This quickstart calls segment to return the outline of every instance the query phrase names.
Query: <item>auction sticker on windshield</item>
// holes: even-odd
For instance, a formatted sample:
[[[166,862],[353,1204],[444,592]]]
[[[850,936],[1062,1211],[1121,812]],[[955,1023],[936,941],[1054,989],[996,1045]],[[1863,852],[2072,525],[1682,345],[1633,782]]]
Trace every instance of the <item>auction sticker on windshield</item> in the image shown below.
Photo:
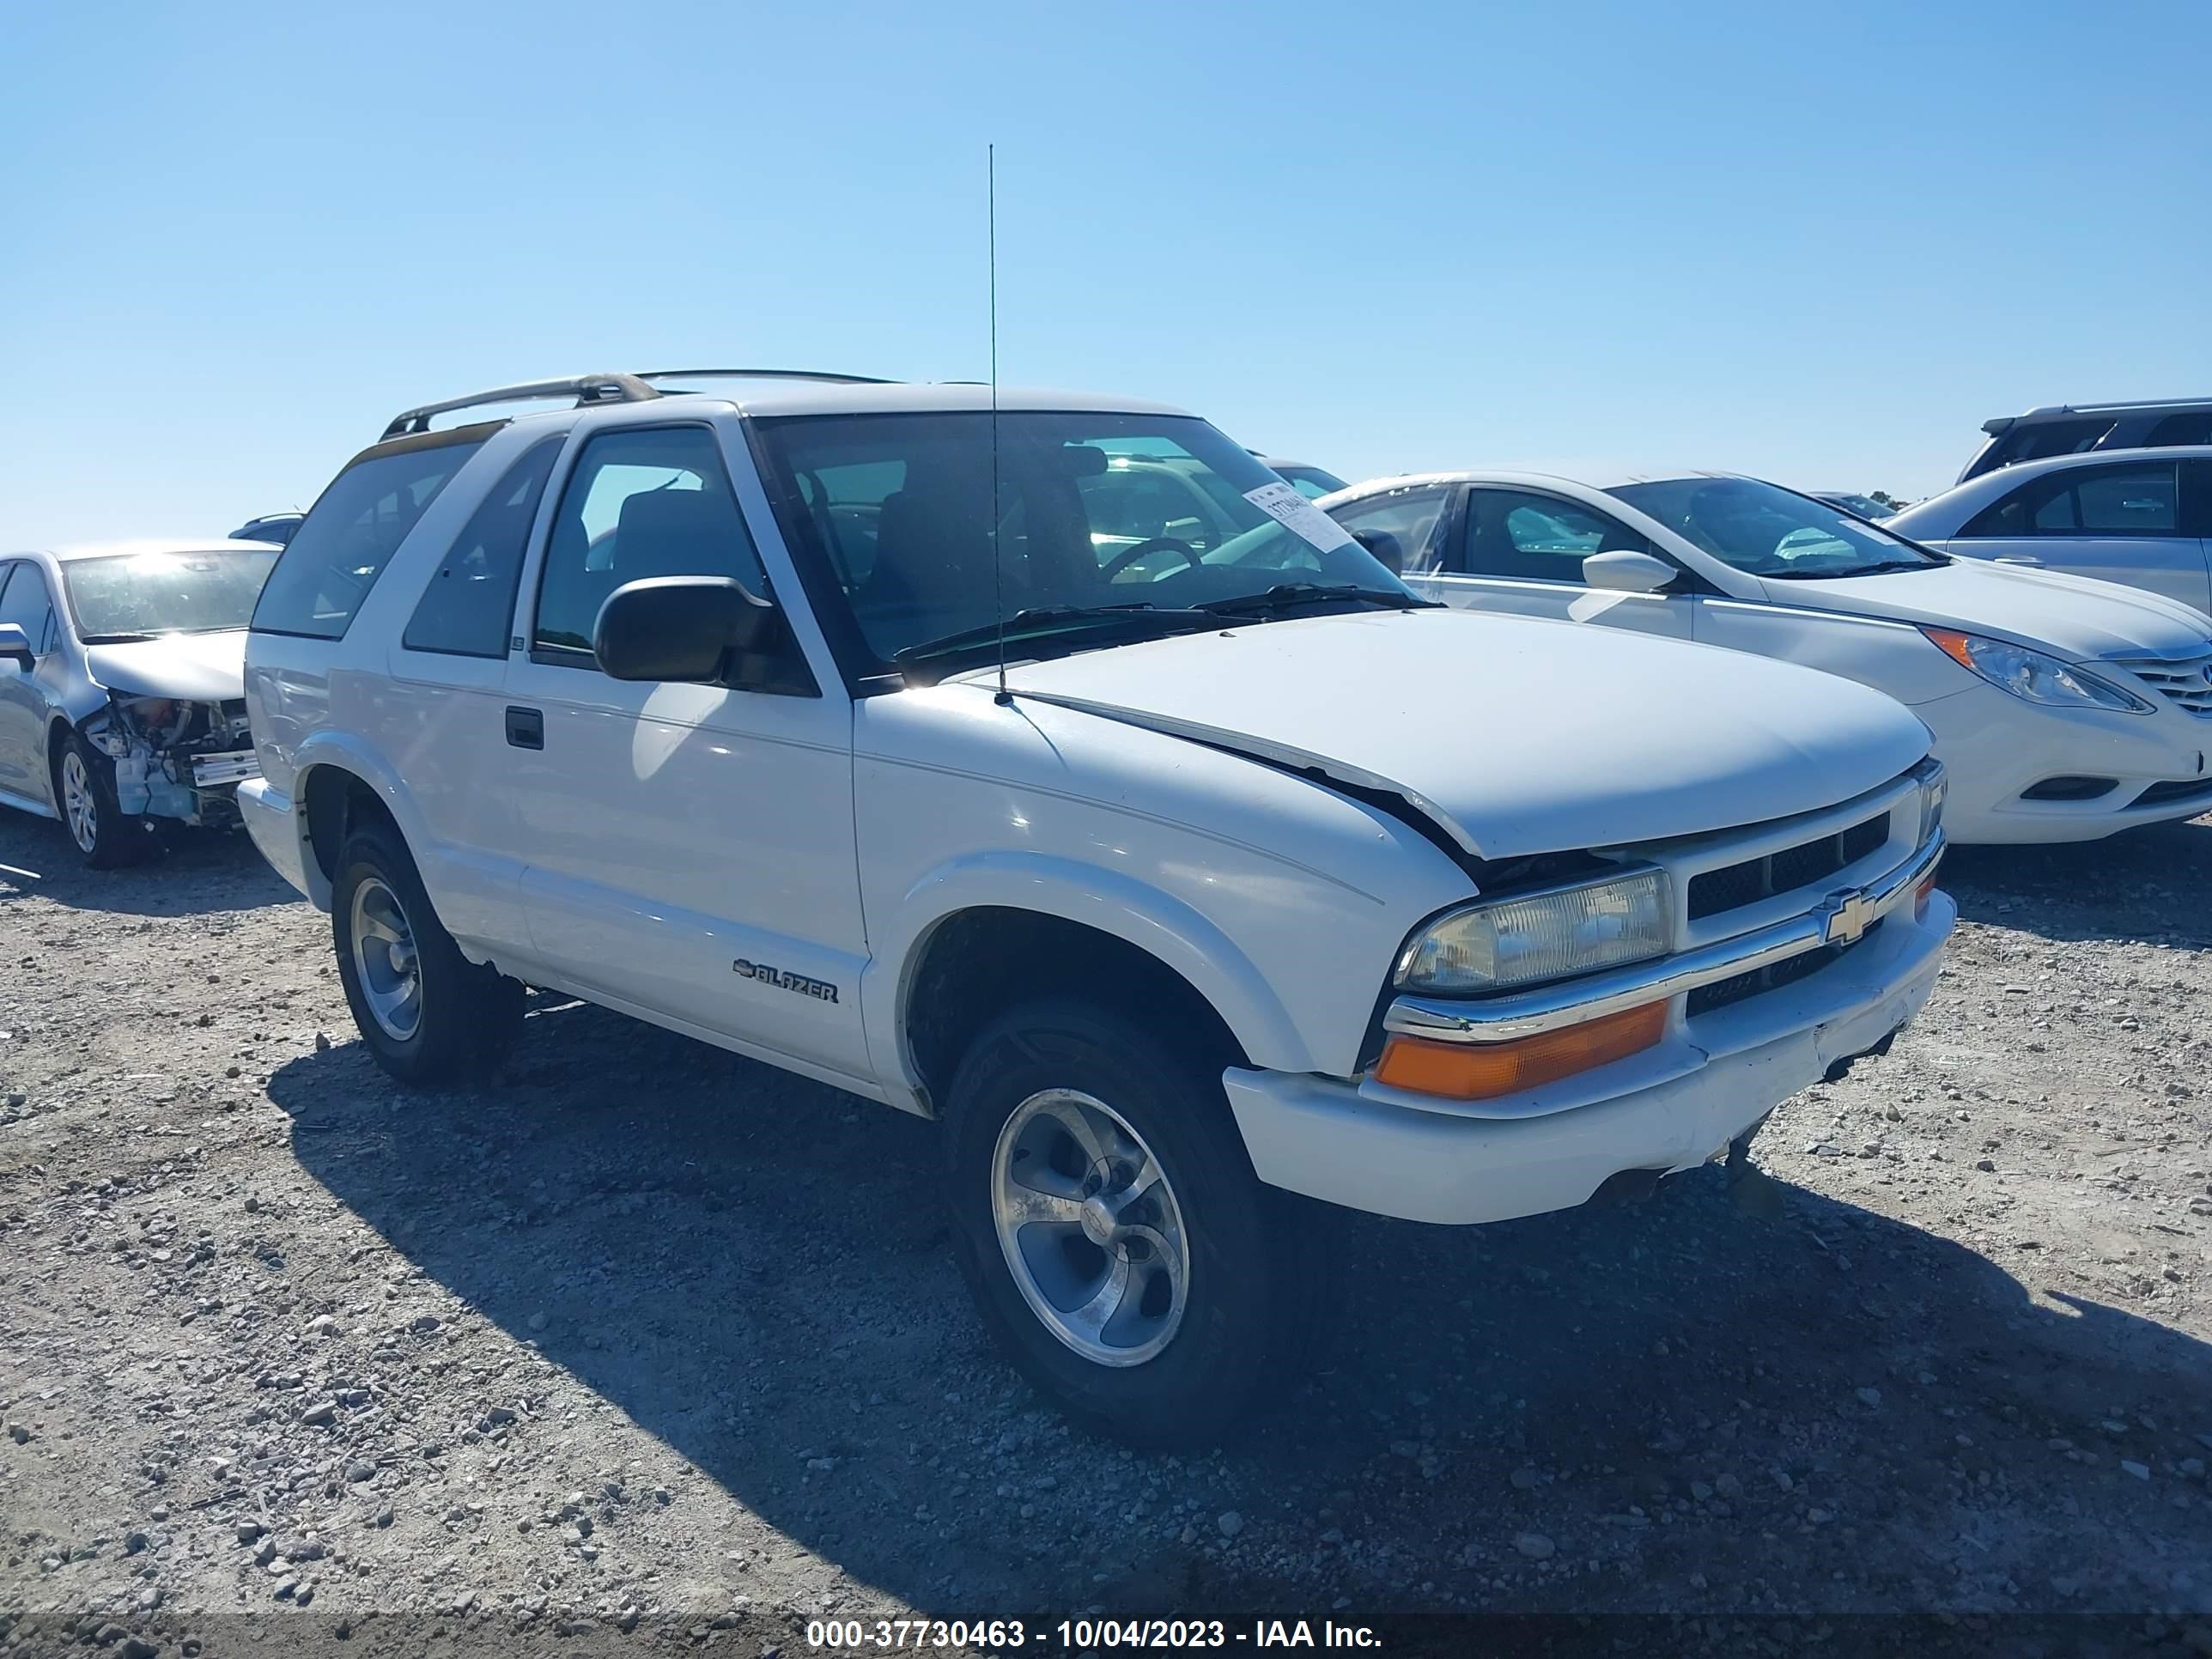
[[[1354,544],[1354,538],[1336,522],[1303,495],[1290,483],[1279,481],[1244,493],[1245,498],[1321,551],[1329,552]]]

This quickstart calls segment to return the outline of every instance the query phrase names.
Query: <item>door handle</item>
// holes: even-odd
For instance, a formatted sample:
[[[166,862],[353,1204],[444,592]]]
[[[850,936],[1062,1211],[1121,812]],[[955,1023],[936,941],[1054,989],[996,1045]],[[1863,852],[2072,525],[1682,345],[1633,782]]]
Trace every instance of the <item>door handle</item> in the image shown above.
[[[509,705],[505,711],[506,739],[509,745],[524,749],[541,750],[544,748],[544,718],[541,709]]]

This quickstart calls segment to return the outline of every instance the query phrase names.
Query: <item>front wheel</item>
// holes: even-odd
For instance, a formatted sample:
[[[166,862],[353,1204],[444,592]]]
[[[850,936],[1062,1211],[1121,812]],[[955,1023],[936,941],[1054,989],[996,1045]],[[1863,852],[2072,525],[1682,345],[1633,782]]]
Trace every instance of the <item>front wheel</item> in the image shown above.
[[[113,763],[73,732],[60,743],[54,755],[55,799],[64,826],[88,868],[113,869],[135,862],[144,855],[149,842],[143,823],[121,811],[114,786]]]
[[[503,1053],[521,1018],[523,987],[488,965],[471,964],[439,921],[411,859],[395,830],[373,823],[347,836],[340,855],[331,906],[333,936],[342,985],[361,1035],[382,1068],[404,1083],[434,1085],[483,1070]]]
[[[977,1036],[955,1079],[945,1110],[953,1230],[962,1264],[988,1324],[1021,1372],[1083,1425],[1146,1447],[1210,1445],[1237,1419],[1284,1343],[1302,1297],[1297,1270],[1279,1249],[1279,1207],[1255,1176],[1220,1090],[1219,1073],[1109,1010],[1045,1000],[1008,1013]]]

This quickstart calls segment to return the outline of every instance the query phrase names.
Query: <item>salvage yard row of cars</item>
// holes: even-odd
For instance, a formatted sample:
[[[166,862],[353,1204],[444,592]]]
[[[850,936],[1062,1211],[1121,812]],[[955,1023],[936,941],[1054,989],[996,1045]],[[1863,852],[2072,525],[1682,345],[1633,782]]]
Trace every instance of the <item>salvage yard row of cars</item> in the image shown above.
[[[1813,498],[1736,477],[1648,479],[1601,490],[1552,478],[1472,473],[1392,479],[1320,496],[1183,411],[1133,401],[754,370],[538,381],[404,411],[341,471],[286,541],[20,556],[0,570],[0,793],[54,817],[95,863],[135,855],[148,818],[240,817],[273,867],[330,916],[339,975],[367,1049],[396,1079],[434,1086],[480,1070],[514,1039],[530,985],[585,999],[943,1123],[941,1190],[976,1304],[1014,1364],[1077,1420],[1146,1443],[1206,1443],[1235,1422],[1316,1312],[1302,1198],[1434,1223],[1486,1223],[1643,1191],[1717,1158],[1751,1202],[1750,1139],[1779,1101],[1887,1045],[1929,996],[1956,911],[1936,883],[1948,831],[1996,841],[2087,836],[2205,807],[2212,620],[2188,605],[2033,568],[1958,561]],[[2194,524],[2209,451],[2172,450],[2173,526]]]

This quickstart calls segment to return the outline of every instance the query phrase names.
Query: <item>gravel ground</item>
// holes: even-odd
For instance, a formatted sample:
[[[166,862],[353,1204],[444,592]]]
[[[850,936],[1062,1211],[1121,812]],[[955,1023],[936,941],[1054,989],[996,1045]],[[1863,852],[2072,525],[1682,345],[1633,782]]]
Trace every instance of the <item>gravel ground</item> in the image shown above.
[[[1461,1231],[1321,1214],[1347,1278],[1334,1335],[1247,1442],[1201,1458],[1142,1457],[1071,1434],[988,1351],[944,1245],[930,1126],[587,1006],[538,999],[504,1077],[480,1091],[402,1095],[356,1041],[331,963],[326,920],[294,900],[241,840],[191,840],[155,866],[103,876],[77,870],[57,827],[0,812],[0,1650],[86,1639],[131,1656],[262,1646],[291,1629],[484,1637],[590,1632],[796,1652],[811,1617],[1166,1612],[1206,1601],[1343,1619],[1413,1608],[1747,1613],[2105,1609],[2212,1650],[2212,822],[2083,848],[1958,854],[1947,878],[1966,915],[1935,1001],[1890,1055],[1788,1103],[1757,1149],[1786,1190],[1781,1220],[1739,1218],[1712,1169],[1672,1181],[1649,1203]]]

